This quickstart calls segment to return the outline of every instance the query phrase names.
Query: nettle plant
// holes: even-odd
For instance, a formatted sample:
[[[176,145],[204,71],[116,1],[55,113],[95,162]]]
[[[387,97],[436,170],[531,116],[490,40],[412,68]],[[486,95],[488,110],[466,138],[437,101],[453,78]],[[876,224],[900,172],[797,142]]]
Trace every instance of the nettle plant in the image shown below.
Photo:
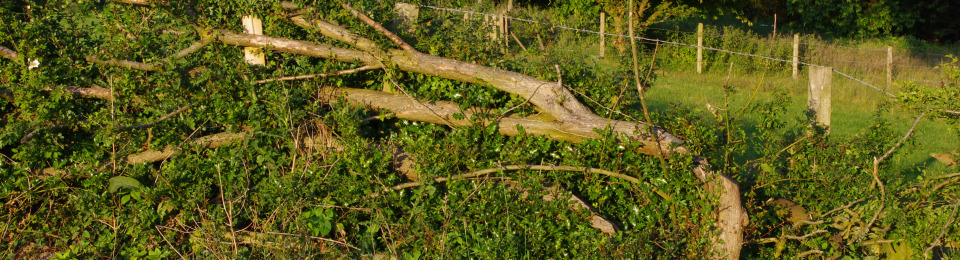
[[[479,29],[456,26],[424,11],[412,31],[383,27],[395,17],[391,3],[202,1],[21,1],[0,2],[1,35],[0,118],[0,197],[4,203],[3,256],[45,255],[69,258],[335,256],[556,258],[589,255],[613,257],[694,256],[735,257],[740,251],[740,233],[746,221],[736,183],[716,171],[669,132],[640,119],[638,95],[606,84],[624,85],[632,75],[626,70],[606,76],[572,58],[555,57],[524,64],[511,50],[483,40]],[[241,33],[241,16],[255,14],[262,22],[264,36]],[[263,53],[268,61],[262,67],[245,63],[244,47]],[[437,31],[452,27],[469,33],[445,37]],[[611,109],[601,101],[622,104]]]

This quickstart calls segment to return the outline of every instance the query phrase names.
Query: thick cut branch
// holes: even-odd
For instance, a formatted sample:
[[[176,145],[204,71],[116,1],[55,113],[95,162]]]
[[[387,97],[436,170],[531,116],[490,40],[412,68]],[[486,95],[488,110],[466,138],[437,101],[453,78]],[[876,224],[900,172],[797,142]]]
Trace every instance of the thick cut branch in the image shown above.
[[[154,64],[151,64],[133,61],[112,59],[106,60],[102,60],[93,55],[88,55],[85,59],[89,62],[109,66],[113,66],[132,69],[147,71],[154,71],[158,70],[158,66]]]
[[[532,104],[555,120],[553,124],[573,129],[579,129],[576,140],[584,138],[599,138],[594,129],[611,129],[615,132],[641,141],[649,146],[642,149],[645,154],[657,155],[655,139],[647,134],[647,125],[639,122],[629,122],[607,119],[596,115],[574,98],[571,92],[558,86],[553,82],[542,80],[518,73],[431,55],[394,50],[387,54],[388,62],[395,65],[401,70],[481,85],[489,85],[501,90],[527,98]],[[239,34],[221,30],[219,40],[226,44],[250,47],[261,47],[272,50],[348,62],[358,61],[368,65],[376,65],[380,63],[374,55],[361,51],[341,48],[326,44],[270,37],[261,35]],[[683,142],[660,128],[655,128],[666,155],[672,152],[686,152],[685,148],[677,146]]]
[[[227,145],[232,143],[235,141],[247,138],[250,133],[248,132],[241,132],[237,133],[223,133],[206,136],[195,139],[189,142],[190,144],[206,148],[215,148]],[[136,164],[157,162],[171,157],[179,153],[180,149],[172,146],[168,146],[163,150],[148,150],[135,154],[129,155],[126,159],[126,164]]]
[[[259,80],[255,82],[260,84],[278,81],[296,80],[303,79],[307,79],[319,77],[328,77],[348,74],[381,68],[378,66],[372,66],[368,65],[358,68],[345,70],[329,73],[324,73],[304,75],[293,76],[289,76],[274,78]]]
[[[84,88],[73,86],[68,86],[61,91],[82,97],[89,98],[93,98],[102,99],[108,101],[112,101],[113,97],[111,94],[109,89],[106,89],[96,85],[92,85],[94,86],[88,88]],[[12,102],[14,98],[12,90],[6,89],[0,89],[0,97]],[[53,88],[47,87],[42,90],[47,91],[53,91]]]
[[[18,57],[18,53],[10,49],[3,46],[0,46],[0,57],[3,57],[12,60],[16,60]]]
[[[146,63],[134,61],[113,59],[107,60],[101,60],[93,55],[88,55],[85,59],[89,62],[109,66],[114,66],[139,70],[148,71],[155,71],[159,70],[163,63]],[[202,37],[201,39],[193,44],[169,57],[165,58],[164,61],[169,62],[170,60],[183,58],[203,48],[214,40],[212,37]]]
[[[88,88],[83,88],[74,86],[70,86],[66,87],[63,91],[79,96],[89,98],[96,98],[108,101],[114,101],[113,95],[112,95],[110,90],[96,85],[94,85]],[[51,89],[45,89],[49,91]]]
[[[249,130],[236,133],[221,133],[197,138],[189,141],[188,144],[206,148],[215,148],[225,146],[242,139],[248,138],[251,134]],[[127,156],[126,161],[127,164],[134,164],[151,163],[167,159],[180,153],[181,149],[179,147],[169,146],[160,151],[156,150],[148,150]],[[52,167],[42,169],[42,174],[50,176],[62,175],[65,170],[59,170]],[[103,167],[108,167],[114,163],[110,162]]]
[[[316,19],[308,20],[302,16],[296,16],[289,18],[290,21],[299,26],[303,27],[316,29],[320,34],[348,44],[361,50],[369,52],[374,52],[381,51],[381,49],[376,43],[369,39],[353,33],[345,28],[335,25],[328,20],[320,19]]]
[[[476,125],[470,118],[482,116],[479,108],[470,108],[464,111],[457,103],[442,101],[430,103],[423,103],[400,94],[394,94],[378,91],[362,89],[325,87],[321,91],[325,102],[334,103],[338,102],[338,98],[342,97],[352,104],[374,109],[391,111],[397,118],[439,124],[449,124],[462,127]],[[522,118],[518,117],[506,117],[496,121],[480,118],[476,119],[483,124],[499,123],[499,133],[510,136],[520,135],[519,127],[528,134],[547,137],[552,139],[579,143],[588,138],[598,138],[602,137],[592,128],[582,127],[571,124],[564,124],[533,117]]]
[[[369,17],[363,13],[356,10],[346,2],[344,2],[340,5],[346,9],[353,15],[376,30],[384,35],[396,44],[400,46],[404,50],[410,53],[416,53],[420,52],[405,42],[400,38]]]

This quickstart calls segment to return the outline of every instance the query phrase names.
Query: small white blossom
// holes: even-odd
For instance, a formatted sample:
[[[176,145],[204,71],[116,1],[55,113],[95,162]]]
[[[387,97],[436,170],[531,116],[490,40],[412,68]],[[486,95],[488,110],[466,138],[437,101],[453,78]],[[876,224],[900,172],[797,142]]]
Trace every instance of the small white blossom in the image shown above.
[[[28,70],[33,70],[31,69],[35,68],[39,67],[40,64],[38,60],[34,59],[36,60],[31,61],[28,66]]]
[[[454,98],[460,98],[462,95],[458,93],[454,95]]]

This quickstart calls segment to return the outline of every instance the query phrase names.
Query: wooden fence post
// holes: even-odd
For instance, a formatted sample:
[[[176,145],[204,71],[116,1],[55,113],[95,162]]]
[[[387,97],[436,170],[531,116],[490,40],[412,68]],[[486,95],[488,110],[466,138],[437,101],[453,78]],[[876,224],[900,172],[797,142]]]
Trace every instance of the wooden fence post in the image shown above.
[[[892,84],[892,72],[893,54],[893,50],[891,46],[887,46],[887,62],[886,66],[887,78],[887,84],[890,85]]]
[[[600,15],[600,57],[605,57],[605,21],[606,17],[605,16],[605,12],[601,12]]]
[[[813,117],[812,123],[825,128],[829,134],[831,117],[831,99],[833,67],[809,67],[808,72],[809,78],[808,111]]]
[[[799,34],[795,34],[794,36],[793,49],[793,60],[792,58],[793,66],[793,74],[792,74],[794,79],[798,79],[799,77],[799,73],[798,68],[799,70]]]
[[[394,27],[400,30],[412,31],[416,29],[417,24],[416,24],[419,18],[419,9],[417,5],[407,3],[397,2],[396,1],[394,10],[397,15],[394,19],[393,22]]]
[[[703,41],[703,24],[699,22],[697,29],[698,36],[697,45],[697,69],[698,75],[702,73],[702,63]]]
[[[243,15],[242,18],[242,23],[244,28],[244,32],[248,34],[262,35],[262,24],[261,20],[257,18],[250,15]],[[265,65],[265,56],[263,52],[259,48],[253,47],[244,47],[244,54],[245,60],[248,64],[255,65]]]

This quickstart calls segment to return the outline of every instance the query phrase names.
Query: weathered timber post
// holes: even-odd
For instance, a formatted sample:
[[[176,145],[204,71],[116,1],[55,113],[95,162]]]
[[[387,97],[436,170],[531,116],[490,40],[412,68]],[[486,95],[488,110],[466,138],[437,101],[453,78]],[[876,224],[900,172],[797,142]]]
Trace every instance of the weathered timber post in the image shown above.
[[[601,12],[600,15],[600,57],[605,57],[605,26],[605,21],[606,17],[605,16],[605,12]]]
[[[411,32],[416,29],[418,18],[419,20],[419,7],[416,5],[407,3],[397,2],[394,10],[397,16],[394,18],[393,23],[394,28],[401,30],[406,30]]]
[[[262,35],[262,24],[261,20],[257,18],[250,15],[243,15],[242,18],[242,22],[244,29],[244,33],[258,35]],[[248,64],[255,65],[265,65],[265,56],[263,52],[258,48],[254,47],[244,47],[244,54],[245,60]]]
[[[698,75],[702,73],[702,64],[703,42],[703,24],[699,22],[697,29],[698,36],[697,45],[697,69]]]
[[[890,85],[892,84],[892,76],[893,50],[891,46],[887,46],[887,62],[886,66],[887,80],[887,84]]]
[[[793,57],[792,61],[793,65],[793,72],[792,74],[794,79],[798,79],[799,77],[799,34],[795,34],[794,36],[793,47]]]
[[[829,134],[831,117],[831,99],[833,67],[811,67],[808,69],[809,75],[808,113],[813,116],[812,124],[825,128]]]
[[[509,47],[509,37],[510,33],[509,26],[510,22],[508,18],[508,16],[512,10],[513,8],[513,0],[509,0],[508,3],[506,11],[503,12],[503,16],[501,18],[502,27],[501,28],[502,41],[503,41],[505,46]]]

